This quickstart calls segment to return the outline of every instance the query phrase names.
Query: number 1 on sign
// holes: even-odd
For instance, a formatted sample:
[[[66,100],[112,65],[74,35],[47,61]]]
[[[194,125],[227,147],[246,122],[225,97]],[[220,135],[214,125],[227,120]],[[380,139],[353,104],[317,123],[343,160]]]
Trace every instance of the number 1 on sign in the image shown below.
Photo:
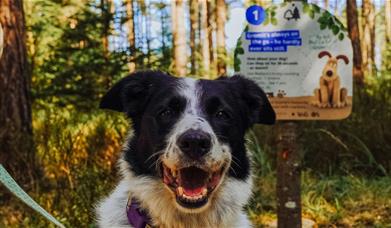
[[[253,13],[255,21],[259,21],[258,20],[259,13],[258,10],[254,10]]]
[[[263,21],[265,17],[265,13],[262,7],[257,5],[254,5],[247,8],[246,13],[246,18],[249,24],[256,25],[260,25]]]

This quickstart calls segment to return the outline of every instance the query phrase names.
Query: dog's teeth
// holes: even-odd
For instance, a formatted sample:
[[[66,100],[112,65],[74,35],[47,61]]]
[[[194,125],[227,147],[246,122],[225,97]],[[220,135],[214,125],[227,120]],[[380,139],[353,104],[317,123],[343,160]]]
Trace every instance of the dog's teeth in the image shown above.
[[[183,196],[183,192],[184,192],[182,187],[178,187],[177,190],[179,195],[182,196]]]
[[[207,193],[207,188],[203,188],[202,192],[202,196],[205,196]]]

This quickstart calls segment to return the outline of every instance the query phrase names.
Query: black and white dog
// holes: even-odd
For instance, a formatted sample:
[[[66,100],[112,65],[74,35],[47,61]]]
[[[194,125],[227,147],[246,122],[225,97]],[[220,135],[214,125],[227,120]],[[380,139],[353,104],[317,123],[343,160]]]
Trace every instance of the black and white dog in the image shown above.
[[[240,76],[222,77],[216,80],[199,80],[188,78],[177,78],[161,72],[137,72],[119,81],[102,99],[100,107],[123,112],[132,120],[133,130],[123,148],[123,155],[119,162],[122,175],[120,183],[111,194],[98,205],[97,210],[98,223],[100,227],[141,227],[145,226],[198,228],[203,227],[249,227],[250,223],[243,211],[243,207],[250,197],[252,184],[250,169],[250,159],[245,147],[245,132],[255,123],[271,124],[275,123],[275,114],[264,92],[252,81]]]

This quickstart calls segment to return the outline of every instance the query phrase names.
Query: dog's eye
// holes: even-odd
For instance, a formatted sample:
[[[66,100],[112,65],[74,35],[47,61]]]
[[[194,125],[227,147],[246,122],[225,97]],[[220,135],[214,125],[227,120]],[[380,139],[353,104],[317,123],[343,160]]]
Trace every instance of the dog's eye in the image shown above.
[[[229,117],[228,113],[223,110],[218,110],[220,111],[216,112],[215,117],[219,119],[229,119]]]
[[[162,110],[158,113],[158,116],[161,118],[165,118],[170,117],[173,113],[173,111],[171,109],[167,108]]]

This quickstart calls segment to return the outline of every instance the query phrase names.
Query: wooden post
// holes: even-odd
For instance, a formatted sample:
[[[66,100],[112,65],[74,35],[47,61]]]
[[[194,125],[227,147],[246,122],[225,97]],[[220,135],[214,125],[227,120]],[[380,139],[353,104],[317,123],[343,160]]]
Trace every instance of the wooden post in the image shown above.
[[[0,25],[0,59],[2,54],[3,48],[3,32],[1,22]]]
[[[297,122],[288,121],[286,122],[282,122],[278,124],[278,142],[277,165],[277,206],[278,228],[299,228],[302,226],[301,211],[301,179],[301,158],[297,143]]]

